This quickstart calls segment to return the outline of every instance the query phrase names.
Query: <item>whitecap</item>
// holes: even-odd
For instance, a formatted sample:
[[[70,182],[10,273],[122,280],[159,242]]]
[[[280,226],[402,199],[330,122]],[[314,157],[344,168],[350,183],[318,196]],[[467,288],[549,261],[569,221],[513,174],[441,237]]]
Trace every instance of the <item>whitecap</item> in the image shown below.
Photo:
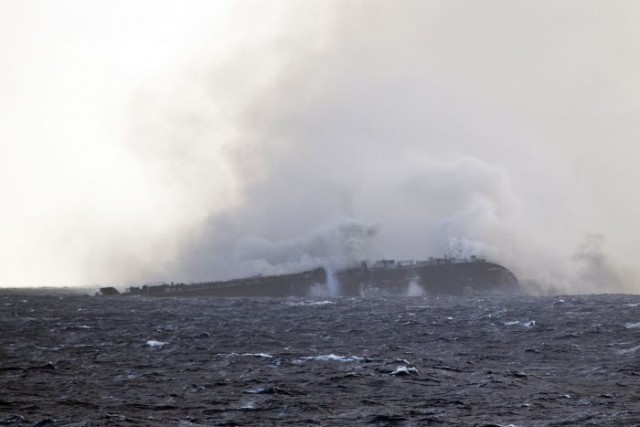
[[[634,353],[640,350],[640,345],[630,348],[626,349],[624,349],[616,351],[617,354],[621,355],[630,353]]]
[[[269,354],[265,353],[245,353],[240,356],[256,357],[263,358],[273,358],[273,356]]]
[[[393,375],[417,375],[418,371],[415,367],[399,366],[390,374]]]
[[[336,304],[332,301],[327,300],[323,300],[321,301],[299,301],[287,302],[286,305],[291,306],[322,306]]]
[[[536,323],[534,319],[529,321],[510,321],[502,323],[506,326],[516,326],[516,325],[525,327],[526,328],[530,328],[534,327]]]
[[[333,354],[327,354],[325,355],[311,356],[303,357],[294,361],[294,363],[302,363],[308,361],[334,362],[339,362],[343,363],[352,362],[359,362],[363,360],[363,358],[356,356],[340,356]]]
[[[169,343],[165,342],[162,342],[154,340],[150,340],[146,342],[146,346],[147,346],[151,348],[160,348]]]
[[[625,328],[630,329],[640,328],[640,322],[633,323],[629,322],[631,323],[625,323]]]

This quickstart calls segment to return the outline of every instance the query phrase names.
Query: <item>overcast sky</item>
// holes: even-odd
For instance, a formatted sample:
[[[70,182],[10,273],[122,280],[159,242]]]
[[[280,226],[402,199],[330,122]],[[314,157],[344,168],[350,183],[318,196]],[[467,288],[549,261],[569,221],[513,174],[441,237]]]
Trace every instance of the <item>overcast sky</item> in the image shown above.
[[[522,278],[546,289],[581,292],[640,291],[636,261],[640,248],[640,143],[640,5],[633,1],[319,1],[315,2],[101,1],[6,1],[0,3],[0,212],[0,286],[108,284],[122,285],[157,280],[198,280],[297,270],[323,263],[337,267],[364,258],[424,258],[443,254],[487,256],[510,267]]]

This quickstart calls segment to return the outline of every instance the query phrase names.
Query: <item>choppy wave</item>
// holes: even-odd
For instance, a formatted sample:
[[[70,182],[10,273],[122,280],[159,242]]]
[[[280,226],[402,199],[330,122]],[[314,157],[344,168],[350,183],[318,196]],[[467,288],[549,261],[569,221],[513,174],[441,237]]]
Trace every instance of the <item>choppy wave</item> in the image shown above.
[[[285,300],[272,299],[122,298],[105,299],[78,296],[55,299],[31,294],[25,303],[22,297],[0,294],[0,422],[4,424],[44,425],[50,418],[60,425],[83,423],[110,425],[114,423],[173,425],[280,425],[460,425],[531,425],[564,424],[633,425],[640,417],[636,396],[640,296],[610,295],[547,297],[469,298],[319,299]]]

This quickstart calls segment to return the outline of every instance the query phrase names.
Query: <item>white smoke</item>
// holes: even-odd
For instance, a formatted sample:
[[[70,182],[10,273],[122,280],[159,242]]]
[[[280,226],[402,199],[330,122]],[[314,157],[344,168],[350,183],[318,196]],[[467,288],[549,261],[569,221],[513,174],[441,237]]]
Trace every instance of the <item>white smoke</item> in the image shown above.
[[[19,274],[29,253],[62,269],[50,271],[55,276],[107,282],[137,280],[204,280],[249,274],[286,272],[326,264],[337,267],[366,258],[422,259],[443,254],[485,256],[511,267],[519,278],[541,291],[574,292],[639,291],[632,266],[640,249],[640,181],[636,177],[640,154],[635,119],[640,113],[640,86],[639,6],[625,1],[604,7],[601,2],[586,0],[577,4],[540,1],[526,7],[510,1],[467,2],[354,0],[349,2],[281,3],[262,20],[269,8],[256,3],[247,9],[247,22],[262,23],[257,36],[236,43],[235,51],[209,62],[206,49],[180,72],[147,83],[130,104],[130,134],[93,155],[104,160],[102,169],[83,164],[67,179],[74,197],[60,198],[45,184],[39,207],[61,206],[39,220],[25,240],[20,214],[0,213],[9,243],[3,253]],[[64,165],[79,166],[72,160],[89,133],[75,145],[44,152],[63,152]],[[39,179],[57,173],[58,165],[40,159],[46,166]],[[596,232],[605,237],[580,242]],[[8,201],[21,201],[19,190]]]
[[[271,241],[263,237],[255,236],[248,236],[240,238],[235,246],[233,253],[234,260],[238,262],[248,271],[264,274],[279,274],[306,270],[320,266],[324,266],[331,269],[347,267],[370,258],[373,254],[372,241],[377,228],[354,221],[346,221],[334,227],[317,230],[305,235],[278,241]]]
[[[324,44],[304,45],[294,32],[278,41],[278,49],[265,48],[285,65],[270,84],[237,114],[240,133],[229,147],[231,163],[242,184],[242,203],[234,211],[212,218],[202,244],[193,246],[184,270],[190,274],[239,274],[241,270],[284,271],[340,259],[326,254],[349,254],[349,249],[340,249],[348,240],[333,237],[327,240],[314,232],[347,217],[378,226],[374,252],[382,257],[412,259],[444,254],[485,256],[511,267],[522,280],[543,291],[595,292],[621,289],[617,282],[598,276],[592,286],[581,274],[584,262],[572,256],[583,237],[601,229],[613,244],[610,264],[626,262],[632,227],[617,227],[632,220],[631,211],[640,213],[639,203],[629,204],[628,194],[640,195],[637,185],[622,192],[617,184],[619,177],[632,174],[632,157],[640,155],[629,134],[619,132],[619,117],[636,110],[637,106],[591,102],[604,94],[620,93],[632,80],[615,83],[602,77],[592,66],[598,55],[588,50],[593,18],[609,38],[599,43],[613,43],[636,29],[615,26],[582,9],[569,27],[553,4],[538,5],[532,15],[504,2],[461,9],[434,2],[408,1],[399,3],[355,2],[335,7],[335,19],[330,27],[309,25],[307,31],[325,32]],[[568,59],[551,34],[560,34],[564,44],[581,54]],[[622,9],[611,19],[625,19]],[[608,128],[606,143],[599,136]],[[628,210],[616,209],[625,202]]]

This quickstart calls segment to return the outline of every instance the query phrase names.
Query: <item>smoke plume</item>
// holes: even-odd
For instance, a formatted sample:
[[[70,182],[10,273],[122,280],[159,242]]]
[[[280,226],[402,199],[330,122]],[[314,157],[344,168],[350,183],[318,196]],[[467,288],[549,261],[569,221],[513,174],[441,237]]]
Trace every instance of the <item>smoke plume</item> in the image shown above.
[[[526,10],[500,1],[492,7],[469,4],[463,10],[440,2],[378,2],[336,4],[333,25],[310,28],[324,34],[319,45],[308,46],[296,31],[278,40],[278,47],[266,50],[281,57],[281,66],[271,82],[236,115],[241,133],[229,146],[229,158],[243,191],[240,206],[211,219],[202,240],[205,244],[191,247],[185,271],[204,275],[227,270],[239,263],[259,270],[275,271],[335,260],[350,251],[335,245],[335,237],[319,238],[317,229],[336,236],[327,226],[345,218],[376,226],[379,232],[370,238],[368,256],[418,259],[440,254],[485,256],[507,265],[539,291],[588,292],[631,290],[635,285],[592,271],[593,259],[573,255],[584,238],[596,232],[606,234],[613,247],[607,265],[629,263],[628,250],[638,243],[622,225],[631,219],[628,209],[638,212],[638,202],[629,203],[631,194],[638,194],[638,186],[631,179],[632,161],[640,155],[629,134],[620,129],[630,111],[638,111],[638,104],[610,102],[635,83],[627,79],[611,80],[618,68],[600,69],[601,55],[611,55],[591,46],[615,46],[630,55],[633,48],[623,40],[632,34],[623,8],[602,17],[582,8],[568,21],[563,8],[544,2]],[[324,252],[312,250],[321,241]],[[595,24],[597,37],[589,28]]]
[[[152,280],[203,280],[259,273],[280,273],[324,264],[337,267],[368,258],[422,259],[438,255],[483,256],[505,264],[536,292],[638,292],[632,265],[640,247],[640,183],[636,172],[640,154],[637,119],[640,108],[638,7],[634,2],[618,2],[605,8],[596,1],[519,3],[515,2],[373,1],[278,3],[276,19],[221,60],[205,48],[160,85],[152,81],[143,85],[128,109],[130,131],[122,148],[140,192],[150,187],[146,200],[127,199],[139,232],[131,234],[130,220],[120,236],[112,236],[110,227],[96,227],[101,232],[88,252],[96,264],[85,276],[111,281]],[[84,228],[77,233],[98,233]]]

